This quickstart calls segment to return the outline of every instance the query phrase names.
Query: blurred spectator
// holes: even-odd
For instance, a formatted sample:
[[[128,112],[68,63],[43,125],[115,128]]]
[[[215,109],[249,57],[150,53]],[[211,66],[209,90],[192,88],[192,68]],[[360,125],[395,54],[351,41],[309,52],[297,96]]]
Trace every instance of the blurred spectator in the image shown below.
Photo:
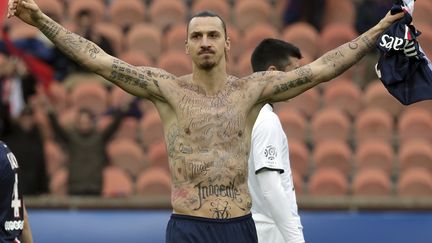
[[[288,25],[300,21],[308,22],[314,26],[319,30],[321,29],[321,25],[323,13],[323,11],[325,8],[325,0],[290,0],[286,7],[284,18],[284,25]]]
[[[393,1],[372,0],[359,0],[355,1],[357,13],[362,13],[357,15],[356,24],[356,29],[358,33],[362,33],[366,31],[376,24],[379,20],[383,18],[392,6]]]
[[[71,195],[100,195],[102,188],[102,172],[107,163],[107,157],[105,151],[106,144],[116,131],[120,124],[128,106],[123,107],[115,112],[114,119],[110,125],[102,131],[97,131],[96,127],[97,121],[97,117],[89,110],[83,108],[79,110],[76,116],[72,129],[64,129],[59,123],[50,102],[45,97],[45,102],[47,109],[50,123],[55,135],[64,145],[68,155],[69,159],[68,193]]]
[[[33,109],[30,104],[30,97],[36,93],[36,82],[34,76],[29,74],[25,64],[19,58],[2,56],[0,64],[2,68],[0,68],[0,92],[1,96],[0,103],[0,136],[16,153],[17,158],[21,161],[21,168],[20,172],[23,176],[22,183],[19,184],[23,194],[30,195],[42,194],[47,192],[47,179],[43,143],[42,124],[37,122],[34,116]]]

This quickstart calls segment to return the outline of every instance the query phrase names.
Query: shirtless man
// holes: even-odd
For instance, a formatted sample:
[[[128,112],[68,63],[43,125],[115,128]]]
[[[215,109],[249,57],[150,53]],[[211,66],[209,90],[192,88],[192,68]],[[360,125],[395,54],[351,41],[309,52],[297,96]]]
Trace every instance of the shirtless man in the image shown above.
[[[343,72],[359,60],[370,50],[374,48],[376,39],[392,23],[404,14],[388,15],[374,27],[356,39],[329,52],[310,64],[290,72],[281,72],[275,71],[255,73],[245,78],[238,78],[227,75],[226,68],[226,53],[230,48],[230,43],[223,20],[218,16],[208,12],[203,12],[192,17],[188,24],[186,52],[192,59],[193,71],[192,75],[179,78],[161,69],[150,67],[136,67],[107,54],[93,43],[69,31],[51,19],[40,10],[33,0],[9,0],[9,16],[15,15],[25,22],[38,28],[61,50],[73,60],[117,85],[131,94],[148,99],[154,103],[162,120],[169,159],[172,181],[172,199],[173,213],[167,228],[167,242],[222,242],[226,243],[257,242],[256,230],[250,213],[251,203],[247,180],[247,166],[252,128],[258,113],[264,104],[287,100],[322,82],[330,80]]]

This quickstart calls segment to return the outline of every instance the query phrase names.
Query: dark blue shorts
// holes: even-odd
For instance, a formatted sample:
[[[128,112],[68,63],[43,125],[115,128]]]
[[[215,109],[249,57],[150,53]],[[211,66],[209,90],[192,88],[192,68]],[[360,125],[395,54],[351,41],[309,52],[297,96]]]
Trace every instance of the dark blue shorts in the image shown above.
[[[255,224],[250,214],[240,217],[228,219],[214,219],[190,216],[186,215],[172,214],[167,226],[166,235],[166,243],[256,243],[258,242]]]

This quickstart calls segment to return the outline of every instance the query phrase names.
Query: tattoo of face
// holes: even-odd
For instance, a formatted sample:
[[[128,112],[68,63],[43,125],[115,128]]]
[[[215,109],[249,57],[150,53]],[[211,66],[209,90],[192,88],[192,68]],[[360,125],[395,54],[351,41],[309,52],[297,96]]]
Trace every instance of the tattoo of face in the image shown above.
[[[312,71],[311,66],[307,65],[300,68],[294,70],[294,71],[298,77],[297,79],[289,81],[288,82],[277,85],[274,86],[274,90],[273,94],[275,95],[289,90],[290,89],[298,87],[308,83],[312,82]]]

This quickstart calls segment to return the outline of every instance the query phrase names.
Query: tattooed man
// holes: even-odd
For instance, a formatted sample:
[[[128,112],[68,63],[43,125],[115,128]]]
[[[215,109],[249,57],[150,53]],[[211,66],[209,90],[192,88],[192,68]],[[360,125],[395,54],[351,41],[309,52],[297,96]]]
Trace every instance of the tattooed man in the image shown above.
[[[392,15],[388,14],[378,24],[356,39],[328,52],[312,63],[290,72],[271,71],[255,73],[241,79],[226,74],[226,54],[230,48],[230,40],[227,36],[224,21],[218,16],[209,12],[203,12],[193,16],[188,24],[185,46],[186,52],[192,58],[193,74],[179,78],[161,69],[150,67],[136,67],[107,54],[95,44],[69,31],[51,19],[41,11],[33,0],[9,0],[9,16],[16,16],[25,22],[38,28],[61,50],[72,59],[92,71],[104,77],[131,94],[148,99],[154,103],[162,120],[168,152],[172,181],[172,201],[173,213],[167,228],[167,242],[200,242],[249,243],[257,241],[255,226],[250,214],[251,202],[247,180],[247,168],[252,126],[263,104],[287,100],[322,82],[330,80],[343,72],[359,60],[372,48],[379,35],[396,20],[404,14]]]

